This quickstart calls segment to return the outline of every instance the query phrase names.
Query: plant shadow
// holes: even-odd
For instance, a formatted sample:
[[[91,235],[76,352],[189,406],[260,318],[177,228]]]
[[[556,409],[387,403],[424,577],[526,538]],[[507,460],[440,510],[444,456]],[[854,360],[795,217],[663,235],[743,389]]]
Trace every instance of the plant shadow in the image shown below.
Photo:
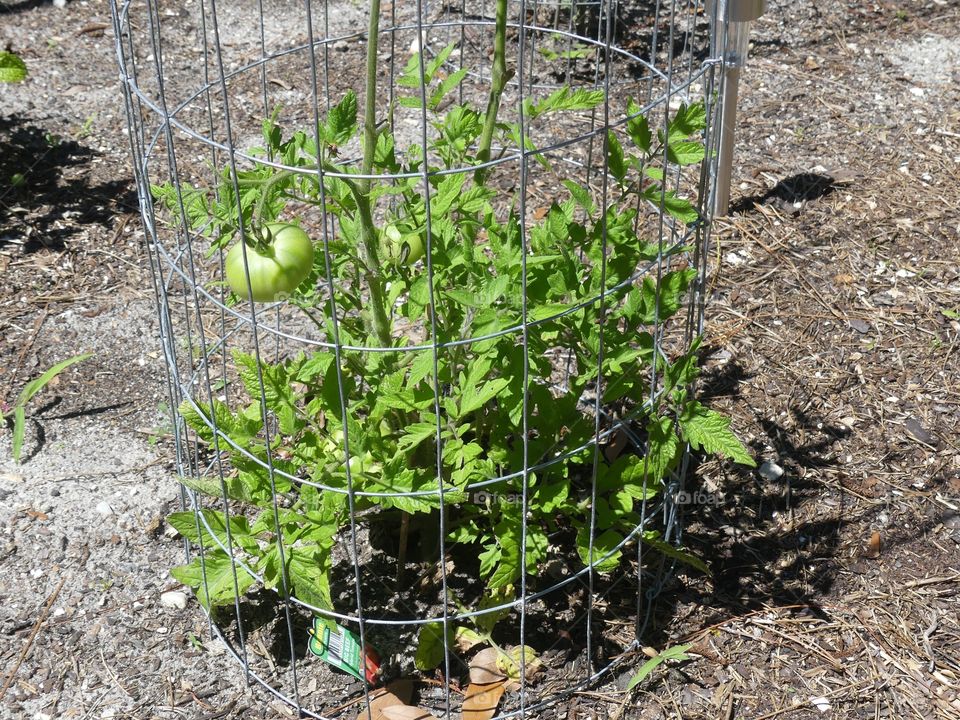
[[[15,241],[22,241],[26,253],[46,248],[63,251],[67,239],[78,233],[83,226],[94,224],[110,227],[119,210],[125,212],[138,204],[132,182],[124,178],[94,184],[84,170],[95,161],[100,153],[74,139],[60,137],[18,116],[0,117],[0,141],[4,150],[0,157],[0,249]]]

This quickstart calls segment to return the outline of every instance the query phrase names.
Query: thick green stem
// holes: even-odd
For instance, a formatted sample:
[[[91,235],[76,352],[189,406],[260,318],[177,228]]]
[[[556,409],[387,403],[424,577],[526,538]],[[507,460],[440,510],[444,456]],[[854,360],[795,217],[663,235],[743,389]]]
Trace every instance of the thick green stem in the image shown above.
[[[507,0],[497,0],[495,25],[494,46],[494,53],[491,71],[491,84],[483,127],[477,151],[477,160],[483,163],[490,160],[491,147],[502,96],[508,80],[506,65],[506,34]],[[474,178],[478,184],[482,184],[490,168],[483,168],[476,171]]]
[[[360,223],[360,246],[361,258],[365,267],[364,278],[370,297],[370,315],[372,322],[371,330],[381,346],[386,347],[392,344],[390,326],[383,289],[381,268],[378,251],[378,240],[369,197],[371,181],[368,177],[357,181],[358,191],[355,195]],[[371,175],[377,140],[376,106],[377,92],[378,39],[379,31],[380,0],[370,0],[370,15],[368,29],[366,64],[366,82],[364,112],[364,136],[361,175]]]

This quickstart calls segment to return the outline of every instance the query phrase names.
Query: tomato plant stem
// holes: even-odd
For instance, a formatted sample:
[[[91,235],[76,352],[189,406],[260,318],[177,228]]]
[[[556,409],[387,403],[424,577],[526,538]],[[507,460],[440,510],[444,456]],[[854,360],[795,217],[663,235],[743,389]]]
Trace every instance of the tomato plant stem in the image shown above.
[[[491,152],[491,145],[503,92],[508,79],[506,65],[506,30],[507,0],[497,0],[495,26],[493,60],[491,70],[491,82],[484,122],[476,157],[480,163],[489,161]],[[475,180],[478,184],[482,184],[488,172],[488,168],[480,168],[475,173]]]
[[[360,224],[360,250],[364,268],[364,279],[370,295],[370,315],[372,323],[372,331],[381,346],[386,347],[392,345],[390,326],[382,284],[383,280],[378,251],[378,244],[369,197],[371,181],[369,177],[358,180],[356,197]],[[376,104],[380,0],[370,0],[366,63],[366,82],[364,106],[364,136],[361,175],[371,175],[377,142],[376,113]]]

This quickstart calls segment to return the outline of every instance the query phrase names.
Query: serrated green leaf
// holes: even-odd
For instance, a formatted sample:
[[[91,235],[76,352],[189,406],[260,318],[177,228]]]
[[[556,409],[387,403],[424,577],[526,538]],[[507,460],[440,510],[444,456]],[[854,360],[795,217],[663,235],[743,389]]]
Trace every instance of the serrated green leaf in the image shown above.
[[[208,610],[212,607],[231,604],[239,593],[241,595],[256,581],[241,565],[232,563],[230,558],[220,551],[209,552],[204,558],[196,557],[190,564],[171,568],[170,573],[177,581],[194,589],[201,604]]]
[[[662,209],[669,215],[686,224],[694,223],[699,217],[698,212],[688,200],[676,196],[672,191],[664,192],[659,188],[652,186],[644,191],[643,195],[657,207]]]
[[[626,126],[628,134],[635,146],[646,154],[650,153],[652,136],[646,116],[640,115],[641,109],[633,99],[628,99],[628,114],[634,116],[629,119]]]
[[[679,418],[681,433],[694,449],[727,457],[737,463],[756,468],[756,463],[740,440],[729,429],[731,420],[717,412],[707,408],[692,400],[684,409]]]
[[[570,193],[572,198],[586,211],[588,215],[592,215],[595,211],[595,206],[592,200],[589,190],[569,179],[561,181]]]
[[[670,162],[683,166],[699,163],[705,156],[705,150],[703,145],[697,142],[689,141],[671,141],[667,147],[667,157]]]
[[[644,460],[647,476],[644,481],[651,484],[661,479],[672,466],[677,457],[680,446],[679,440],[674,429],[674,420],[669,417],[652,418],[647,426],[648,444],[646,456]]]
[[[460,401],[460,416],[462,417],[482,407],[491,400],[499,393],[510,384],[509,379],[503,378],[496,378],[487,381],[477,388],[464,388],[463,394]]]
[[[698,557],[661,539],[657,531],[648,531],[642,535],[642,542],[647,545],[653,548],[662,554],[680,561],[706,574],[710,574],[709,567]]]
[[[324,129],[324,140],[328,143],[337,145],[344,144],[353,137],[357,129],[357,98],[355,93],[350,89],[339,103],[333,106],[329,111]]]
[[[574,90],[569,86],[563,86],[539,103],[534,103],[530,100],[525,101],[525,110],[528,120],[532,120],[548,112],[576,110],[588,110],[599,106],[604,101],[604,93],[603,89],[591,90],[580,88]]]
[[[207,550],[215,547],[230,548],[227,537],[225,513],[205,508],[199,511],[200,521],[193,511],[184,511],[170,514],[165,520],[184,537],[195,543],[202,543]],[[245,516],[231,513],[230,520],[230,534],[236,546],[248,550],[254,549],[249,524]]]
[[[286,554],[289,580],[292,586],[293,593],[297,598],[319,610],[332,610],[333,606],[330,588],[329,574],[331,562],[329,549],[318,545],[284,547]]]
[[[417,669],[423,671],[429,671],[441,665],[444,661],[445,655],[444,650],[445,646],[450,646],[453,642],[453,635],[449,627],[446,636],[446,643],[444,635],[444,626],[442,622],[424,623],[418,635],[418,642],[414,662]]]
[[[623,149],[615,135],[612,131],[608,131],[607,140],[607,167],[609,171],[617,181],[623,184],[627,171]]]
[[[619,564],[622,552],[620,549],[613,549],[623,541],[623,535],[612,529],[608,529],[593,539],[592,545],[593,549],[592,560],[594,568],[597,572],[605,573],[614,570]],[[589,566],[591,559],[590,546],[591,548],[589,526],[584,526],[577,533],[577,549],[583,564]],[[608,553],[612,553],[607,557]]]
[[[429,422],[418,422],[412,423],[403,428],[403,434],[398,441],[397,445],[400,450],[404,452],[408,452],[427,440],[436,438],[437,427],[435,423]]]
[[[222,497],[222,487],[219,478],[215,477],[181,476],[178,479],[181,484],[190,489],[205,495],[216,497]]]
[[[671,140],[692,135],[704,129],[706,125],[706,111],[703,101],[689,105],[684,104],[678,109],[670,123],[668,130],[668,136]]]

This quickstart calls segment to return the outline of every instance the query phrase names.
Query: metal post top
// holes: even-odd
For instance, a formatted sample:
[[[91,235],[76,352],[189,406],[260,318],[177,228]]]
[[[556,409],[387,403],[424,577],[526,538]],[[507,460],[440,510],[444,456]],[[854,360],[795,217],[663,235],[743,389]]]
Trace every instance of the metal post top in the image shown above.
[[[726,20],[729,22],[747,22],[757,20],[766,10],[766,0],[726,0]]]

